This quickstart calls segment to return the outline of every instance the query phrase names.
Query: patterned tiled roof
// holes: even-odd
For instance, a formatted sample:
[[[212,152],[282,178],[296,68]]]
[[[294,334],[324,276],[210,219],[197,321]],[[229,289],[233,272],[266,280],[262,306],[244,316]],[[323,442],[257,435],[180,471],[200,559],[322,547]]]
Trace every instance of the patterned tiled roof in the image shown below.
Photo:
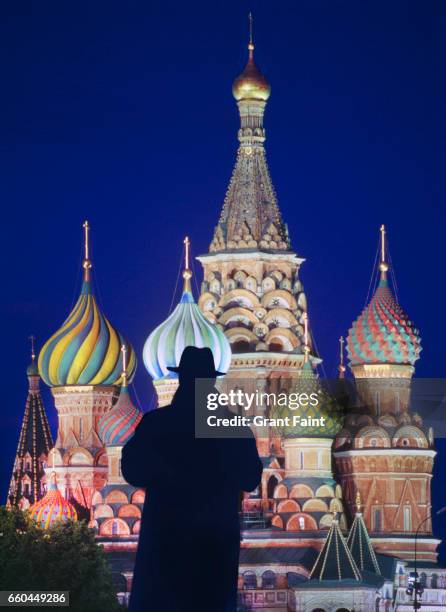
[[[64,498],[57,487],[55,474],[51,474],[51,481],[47,492],[43,498],[31,506],[29,510],[30,515],[39,526],[44,529],[48,529],[56,523],[60,521],[65,522],[69,520],[77,520],[77,513],[73,505]]]
[[[347,344],[350,365],[377,364],[408,364],[413,365],[419,357],[421,346],[419,333],[396,300],[388,284],[387,279],[382,279],[370,302],[355,322],[349,332]]]
[[[273,410],[273,416],[277,418],[289,417],[290,425],[278,428],[285,438],[308,437],[329,438],[335,436],[342,426],[342,418],[341,409],[331,397],[323,390],[319,380],[308,360],[304,365],[300,375],[290,393],[305,394],[310,398],[313,394],[317,396],[317,405],[300,405],[298,411],[289,406],[276,406]],[[301,418],[300,423],[293,425],[293,417],[297,412]],[[314,426],[308,423],[315,423]]]
[[[322,581],[323,580],[350,580],[361,581],[361,575],[359,570],[343,536],[340,530],[338,519],[334,518],[323,547],[314,565],[310,575],[310,579]]]
[[[229,368],[231,357],[231,350],[229,342],[221,329],[206,318],[202,313],[195,301],[190,288],[186,287],[180,301],[170,316],[155,329],[149,336],[144,346],[143,353],[144,363],[150,375],[156,380],[166,377],[177,378],[177,374],[169,371],[167,366],[177,366],[185,346],[194,346],[199,348],[206,347],[210,348],[213,354],[216,370],[226,373]]]
[[[358,567],[362,571],[367,571],[381,575],[379,564],[371,543],[367,529],[364,522],[362,513],[358,511],[356,514],[347,539],[347,544]]]
[[[114,445],[124,445],[132,436],[143,415],[134,405],[131,399],[127,386],[123,386],[119,397],[115,405],[111,411],[105,414],[99,422],[98,431],[99,436],[105,445],[109,446]]]

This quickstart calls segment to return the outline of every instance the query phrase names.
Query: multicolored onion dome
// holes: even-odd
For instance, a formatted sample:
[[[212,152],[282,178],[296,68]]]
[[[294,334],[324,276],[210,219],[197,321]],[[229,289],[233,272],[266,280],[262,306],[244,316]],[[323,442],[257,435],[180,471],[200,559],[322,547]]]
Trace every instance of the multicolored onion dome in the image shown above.
[[[89,256],[88,240],[89,226],[85,221],[85,257],[83,262],[84,278],[81,293],[73,309],[60,329],[56,331],[44,345],[39,355],[38,364],[40,374],[43,380],[50,386],[81,385],[104,385],[119,384],[121,376],[120,351],[122,344],[126,346],[128,358],[128,377],[130,381],[136,369],[136,359],[134,351],[124,338],[110,323],[98,307],[92,288],[90,271],[92,266]]]
[[[64,498],[57,487],[55,473],[52,473],[48,490],[44,497],[39,501],[33,504],[29,510],[30,515],[39,526],[44,529],[48,529],[58,522],[66,522],[69,520],[77,521],[77,513],[73,505]]]
[[[283,438],[294,438],[298,437],[307,438],[334,438],[342,426],[342,411],[340,407],[328,394],[323,388],[309,361],[306,361],[298,379],[288,395],[288,404],[284,406],[276,406],[272,411],[273,418],[283,418],[288,417],[290,424],[276,427]],[[302,393],[310,398],[306,406],[300,403],[297,407],[298,396],[303,397]],[[300,421],[294,425],[293,418],[296,414],[300,417]]]
[[[131,399],[127,386],[123,386],[119,397],[113,409],[102,417],[98,426],[98,434],[105,446],[120,445],[124,445],[132,436],[143,415],[134,405]]]
[[[216,371],[227,372],[229,368],[231,359],[231,350],[229,342],[221,329],[209,321],[203,314],[194,300],[191,289],[190,280],[192,273],[189,267],[189,241],[186,237],[186,264],[183,273],[184,284],[183,293],[180,301],[170,316],[153,331],[146,340],[143,350],[143,360],[146,368],[154,380],[165,378],[177,378],[178,374],[168,371],[168,367],[177,366],[185,346],[194,346],[199,348],[208,347],[212,350]]]
[[[379,364],[408,364],[413,365],[419,358],[421,350],[421,341],[419,333],[397,302],[389,286],[385,276],[381,281],[372,299],[354,323],[348,334],[347,345],[350,365]]]
[[[262,74],[255,64],[253,54],[254,46],[251,41],[248,47],[249,51],[249,57],[248,62],[243,72],[235,80],[233,84],[232,90],[234,98],[238,101],[245,100],[254,100],[267,101],[271,93],[271,89],[268,81]]]

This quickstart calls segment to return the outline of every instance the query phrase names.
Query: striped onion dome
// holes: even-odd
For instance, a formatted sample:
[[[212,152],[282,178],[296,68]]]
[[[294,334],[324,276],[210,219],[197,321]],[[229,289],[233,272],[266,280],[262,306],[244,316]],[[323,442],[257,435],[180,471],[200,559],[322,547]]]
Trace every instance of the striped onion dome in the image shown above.
[[[44,497],[29,508],[30,517],[43,529],[48,529],[58,522],[66,522],[69,520],[77,521],[77,513],[73,505],[64,498],[58,489],[56,482],[56,476],[53,471],[50,478],[50,484],[47,492]]]
[[[177,366],[185,346],[194,346],[199,348],[208,347],[212,350],[216,371],[227,372],[230,366],[231,350],[229,342],[221,329],[207,319],[203,314],[193,298],[190,284],[191,272],[188,265],[188,251],[186,251],[186,267],[183,273],[184,283],[183,293],[180,301],[170,316],[153,331],[146,340],[143,350],[143,360],[146,368],[154,380],[170,377],[177,378],[177,373],[170,372],[167,367]],[[189,243],[185,241],[187,249]]]
[[[110,446],[116,445],[120,446],[124,445],[132,436],[143,415],[134,405],[131,399],[127,386],[122,386],[120,395],[113,409],[104,415],[99,422],[98,429],[98,434],[105,446]]]
[[[73,309],[61,327],[49,339],[43,346],[39,355],[38,364],[40,375],[48,386],[81,385],[105,385],[118,384],[121,378],[120,349],[122,344],[126,345],[128,357],[128,376],[131,380],[136,368],[136,357],[132,348],[119,331],[114,328],[99,308],[93,291],[90,272],[91,264],[88,258],[88,250],[86,246],[86,256],[84,260],[84,279],[80,295]]]
[[[421,341],[419,333],[396,300],[388,284],[387,279],[384,274],[377,289],[370,302],[354,323],[348,334],[347,345],[350,365],[379,364],[408,364],[413,365],[419,358],[421,350]]]

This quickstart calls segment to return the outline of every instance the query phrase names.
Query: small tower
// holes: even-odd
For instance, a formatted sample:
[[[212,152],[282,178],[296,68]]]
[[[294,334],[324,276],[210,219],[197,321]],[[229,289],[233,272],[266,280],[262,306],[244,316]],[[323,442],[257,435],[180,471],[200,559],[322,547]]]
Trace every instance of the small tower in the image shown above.
[[[104,415],[98,424],[98,433],[105,446],[108,460],[108,474],[106,486],[101,490],[94,493],[92,504],[92,515],[93,525],[97,531],[98,537],[107,552],[114,551],[116,538],[130,542],[127,549],[135,553],[137,538],[139,533],[141,516],[145,495],[144,490],[135,488],[124,480],[121,470],[121,462],[122,448],[133,435],[143,415],[134,405],[130,396],[127,380],[126,349],[124,344],[121,348],[122,354],[122,381],[120,395],[112,410]]]
[[[127,347],[128,365],[128,378],[132,378],[136,368],[136,358],[133,349],[120,332],[115,329],[102,312],[95,298],[92,281],[92,263],[90,258],[89,239],[90,226],[87,221],[83,224],[84,238],[83,282],[80,295],[73,309],[66,320],[44,345],[39,355],[39,370],[43,379],[51,388],[58,414],[58,432],[55,447],[52,452],[59,486],[64,497],[76,500],[81,517],[89,516],[93,491],[104,486],[107,476],[107,457],[97,431],[99,421],[111,408],[116,399],[121,378],[121,354],[120,349],[123,344]]]
[[[357,565],[361,572],[365,571],[381,575],[379,564],[375,553],[365,524],[363,518],[361,504],[361,496],[359,491],[356,496],[356,513],[347,540],[347,544]]]
[[[347,342],[350,368],[354,376],[357,395],[356,406],[350,408],[335,442],[334,456],[346,503],[349,507],[351,516],[355,516],[356,496],[358,490],[363,501],[363,517],[376,551],[409,559],[414,557],[414,539],[418,526],[431,512],[431,492],[430,485],[435,454],[432,431],[423,426],[422,418],[410,410],[411,382],[415,364],[421,352],[420,334],[399,304],[389,284],[388,275],[389,270],[385,227],[381,226],[379,281],[376,291],[349,331]],[[431,521],[427,520],[422,527],[418,544],[418,559],[425,561],[435,561],[438,542],[431,536]]]
[[[177,366],[185,346],[207,347],[211,349],[217,370],[225,372],[229,369],[231,351],[229,343],[219,326],[212,323],[204,316],[195,302],[192,292],[190,280],[192,276],[192,272],[189,266],[190,262],[190,242],[188,236],[184,239],[185,253],[185,266],[183,272],[183,290],[181,300],[168,318],[152,331],[145,343],[143,351],[143,359],[146,368],[153,379],[158,398],[158,406],[164,406],[169,404],[178,386],[178,375],[168,370],[168,366]]]
[[[31,336],[31,362],[27,369],[27,375],[29,383],[29,387],[16,455],[7,498],[7,505],[27,509],[29,505],[38,501],[44,494],[44,488],[43,484],[45,480],[44,464],[46,463],[49,451],[54,446],[39,386],[40,379],[35,358],[34,336]]]
[[[273,417],[285,419],[287,424],[278,427],[282,440],[284,455],[284,464],[283,479],[274,490],[272,525],[288,531],[299,532],[297,536],[308,540],[310,531],[315,538],[319,537],[330,527],[334,512],[338,513],[341,526],[346,527],[341,491],[333,476],[331,452],[334,437],[341,427],[341,412],[335,401],[325,392],[308,358],[309,350],[308,316],[305,316],[304,347],[304,363],[296,381],[289,394],[288,405],[283,407],[277,406],[273,411]],[[296,404],[292,404],[293,398],[302,397],[309,398],[297,408]],[[263,478],[269,478],[267,472]]]

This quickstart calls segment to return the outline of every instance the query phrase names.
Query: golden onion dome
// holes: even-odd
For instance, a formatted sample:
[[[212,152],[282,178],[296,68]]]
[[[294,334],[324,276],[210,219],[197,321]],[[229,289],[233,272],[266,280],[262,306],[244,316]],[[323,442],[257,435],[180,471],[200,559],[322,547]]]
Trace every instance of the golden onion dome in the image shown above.
[[[235,80],[233,84],[232,90],[234,98],[238,101],[247,100],[252,100],[267,101],[271,92],[271,88],[267,80],[257,67],[254,61],[254,46],[251,41],[248,46],[249,52],[249,58],[246,66],[244,70]]]
[[[38,360],[39,373],[46,384],[50,386],[83,385],[118,385],[121,381],[121,345],[126,346],[128,358],[128,379],[132,378],[136,368],[136,357],[133,349],[120,332],[112,326],[99,307],[94,294],[91,279],[91,264],[88,254],[88,222],[84,226],[86,237],[85,241],[84,278],[80,295],[73,309],[63,324],[47,341],[41,349]]]

